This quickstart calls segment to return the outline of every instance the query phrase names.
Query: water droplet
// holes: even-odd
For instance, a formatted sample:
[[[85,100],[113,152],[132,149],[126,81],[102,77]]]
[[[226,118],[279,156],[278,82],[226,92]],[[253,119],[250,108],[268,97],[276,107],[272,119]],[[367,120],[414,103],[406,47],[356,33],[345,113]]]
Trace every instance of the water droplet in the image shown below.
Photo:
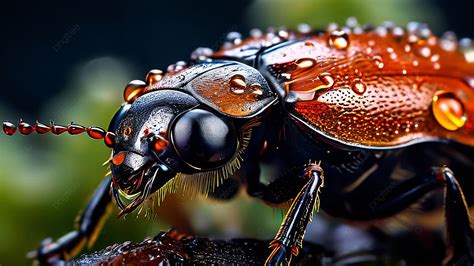
[[[196,60],[203,61],[209,58],[213,54],[213,50],[211,48],[205,47],[197,47],[191,54],[191,58],[192,60]]]
[[[378,26],[374,31],[377,35],[383,37],[387,35],[387,28],[386,28],[382,26]]]
[[[403,69],[402,72],[403,75],[406,75],[407,74],[407,70],[405,69]]]
[[[343,31],[332,31],[329,38],[329,45],[339,50],[344,50],[348,48],[349,46],[349,37],[347,33]]]
[[[411,46],[408,44],[406,44],[404,48],[405,52],[408,53],[411,51]]]
[[[457,98],[453,93],[444,91],[438,91],[435,95],[432,100],[432,108],[435,118],[440,125],[445,129],[453,131],[463,127],[467,119],[464,106],[460,99]]]
[[[229,32],[226,37],[227,41],[228,41],[233,44],[236,45],[240,44],[242,40],[242,35],[238,32]]]
[[[466,61],[469,63],[474,63],[474,44],[471,39],[467,38],[464,38],[460,40],[459,45],[464,56]]]
[[[305,92],[319,91],[318,90],[330,88],[334,85],[335,82],[334,79],[330,73],[324,72],[317,77],[323,82],[323,84],[311,89]]]
[[[174,64],[169,65],[166,72],[173,73],[183,70],[187,63],[183,61],[179,61]]]
[[[359,24],[356,18],[354,17],[349,17],[346,21],[346,26],[350,28],[355,28],[355,27],[359,26]]]
[[[255,29],[250,30],[250,36],[253,38],[258,38],[262,37],[263,34],[261,30],[257,28],[253,28]]]
[[[230,82],[230,87],[232,92],[236,94],[240,94],[244,93],[246,86],[245,77],[239,74],[235,74],[237,75],[232,76]]]
[[[305,34],[309,34],[311,31],[312,30],[310,25],[306,24],[302,23],[304,24],[299,24],[297,27],[297,31],[300,33]]]
[[[278,32],[278,36],[284,40],[287,40],[289,37],[289,32],[286,30],[279,30]]]
[[[440,45],[443,50],[450,51],[456,51],[457,49],[458,44],[457,43],[457,37],[455,33],[448,31],[449,32],[445,32],[441,37],[440,41]]]
[[[149,71],[145,78],[146,83],[150,85],[155,83],[162,79],[163,75],[163,71],[156,69],[154,69]]]
[[[299,60],[295,60],[297,61],[295,62],[298,67],[301,68],[305,69],[306,68],[310,68],[314,65],[314,61],[311,59],[297,59]]]
[[[329,32],[335,31],[339,28],[337,23],[336,23],[332,22],[334,23],[329,23],[327,27],[326,26],[326,31]]]
[[[250,88],[252,92],[252,94],[253,94],[258,97],[258,96],[262,96],[263,95],[263,91],[261,85],[258,83],[253,83],[250,87]]]
[[[409,22],[407,25],[407,31],[411,33],[417,38],[422,39],[426,39],[432,35],[432,33],[430,29],[427,24],[418,22]]]
[[[405,33],[403,28],[401,27],[395,27],[392,32],[395,37],[402,37]]]
[[[130,82],[129,82],[125,88],[124,91],[124,100],[129,103],[131,103],[136,100],[135,99],[139,97],[140,95],[144,90],[146,86],[146,82],[139,80],[134,80]]]
[[[414,60],[413,62],[413,66],[418,66],[419,65],[419,61],[418,60]]]
[[[427,58],[431,56],[431,49],[429,47],[425,46],[418,48],[418,54],[423,57]]]
[[[366,90],[366,85],[359,79],[355,79],[352,85],[352,88],[353,92],[359,95],[363,95]]]

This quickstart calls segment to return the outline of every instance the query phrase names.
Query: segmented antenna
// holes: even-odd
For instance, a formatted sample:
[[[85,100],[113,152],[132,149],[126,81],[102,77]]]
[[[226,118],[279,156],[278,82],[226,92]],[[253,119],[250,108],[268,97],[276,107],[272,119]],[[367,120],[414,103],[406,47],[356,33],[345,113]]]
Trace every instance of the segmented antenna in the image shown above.
[[[99,127],[87,127],[77,124],[72,123],[66,126],[56,125],[52,120],[49,125],[44,124],[37,121],[33,126],[25,122],[20,119],[18,125],[12,123],[7,121],[3,122],[3,132],[8,135],[12,135],[16,132],[17,128],[19,132],[24,135],[29,135],[35,131],[39,134],[44,134],[50,132],[56,135],[59,135],[67,131],[71,135],[75,135],[80,134],[86,132],[91,138],[96,139],[104,139],[105,146],[112,147],[115,139],[115,134],[111,132],[108,132],[103,129]]]

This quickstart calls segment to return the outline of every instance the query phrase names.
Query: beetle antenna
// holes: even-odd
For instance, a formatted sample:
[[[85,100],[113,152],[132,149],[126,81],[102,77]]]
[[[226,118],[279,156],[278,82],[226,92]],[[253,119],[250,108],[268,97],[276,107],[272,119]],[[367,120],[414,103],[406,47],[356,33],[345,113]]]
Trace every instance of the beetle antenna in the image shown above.
[[[50,132],[55,135],[59,135],[67,131],[71,135],[75,135],[80,134],[86,132],[93,139],[103,139],[107,147],[112,147],[115,139],[115,134],[111,132],[106,131],[100,127],[93,126],[91,127],[87,127],[77,124],[71,122],[68,126],[57,125],[52,121],[47,125],[36,121],[34,125],[29,124],[20,119],[18,125],[12,123],[7,121],[3,122],[3,129],[4,133],[11,136],[15,133],[17,129],[21,134],[25,135],[29,135],[35,131],[39,134],[44,134]]]

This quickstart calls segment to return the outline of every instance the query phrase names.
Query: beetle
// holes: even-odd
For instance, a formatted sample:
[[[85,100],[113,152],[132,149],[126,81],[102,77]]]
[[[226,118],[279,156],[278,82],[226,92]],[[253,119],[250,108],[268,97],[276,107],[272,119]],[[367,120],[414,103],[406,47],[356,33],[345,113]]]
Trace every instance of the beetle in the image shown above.
[[[253,29],[248,39],[242,39],[239,33],[231,32],[220,49],[197,48],[187,63],[181,61],[169,66],[166,71],[154,70],[149,72],[144,81],[133,80],[124,88],[124,102],[112,119],[107,130],[73,124],[67,126],[4,122],[3,131],[12,136],[17,129],[23,134],[51,132],[58,135],[66,131],[71,134],[88,133],[92,138],[103,139],[113,152],[109,161],[111,173],[101,183],[79,219],[75,230],[53,243],[43,243],[35,255],[41,262],[51,262],[60,258],[68,259],[75,255],[85,242],[93,243],[101,226],[107,207],[114,199],[121,211],[120,215],[130,213],[154,195],[159,200],[178,189],[188,193],[200,193],[224,199],[230,199],[242,185],[250,195],[273,205],[293,201],[271,245],[272,250],[266,261],[268,265],[288,264],[300,250],[306,227],[319,205],[329,215],[351,221],[373,222],[396,216],[420,200],[443,189],[448,249],[446,262],[473,264],[474,256],[471,219],[468,207],[473,195],[463,193],[463,186],[469,193],[474,181],[467,178],[457,180],[454,172],[467,173],[474,170],[474,44],[468,39],[459,40],[449,31],[439,38],[423,23],[410,23],[405,29],[386,22],[379,27],[361,26],[351,17],[345,26],[330,24],[325,31],[314,31],[307,25],[299,25],[298,31],[270,30],[266,33]],[[269,165],[270,172],[262,176],[260,168],[262,164]],[[401,178],[402,170],[409,170],[410,176]]]

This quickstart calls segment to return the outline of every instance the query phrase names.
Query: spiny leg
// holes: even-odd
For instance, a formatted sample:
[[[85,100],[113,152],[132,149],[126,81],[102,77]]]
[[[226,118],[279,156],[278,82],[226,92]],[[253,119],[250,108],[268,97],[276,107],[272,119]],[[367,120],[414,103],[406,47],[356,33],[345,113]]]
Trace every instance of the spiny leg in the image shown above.
[[[287,265],[290,263],[292,255],[298,255],[299,250],[302,246],[302,243],[306,228],[312,217],[313,211],[318,204],[317,199],[319,190],[323,185],[323,171],[319,165],[315,163],[311,163],[306,166],[304,175],[308,180],[296,197],[284,219],[279,231],[270,245],[274,249],[267,259],[266,265]]]
[[[107,176],[99,185],[85,209],[80,215],[76,221],[75,230],[59,238],[55,243],[50,240],[45,240],[37,250],[29,253],[28,257],[32,259],[37,259],[42,264],[52,264],[61,260],[68,260],[76,255],[82,248],[87,241],[89,247],[94,243],[103,224],[110,208],[111,197],[110,192],[111,177]]]

